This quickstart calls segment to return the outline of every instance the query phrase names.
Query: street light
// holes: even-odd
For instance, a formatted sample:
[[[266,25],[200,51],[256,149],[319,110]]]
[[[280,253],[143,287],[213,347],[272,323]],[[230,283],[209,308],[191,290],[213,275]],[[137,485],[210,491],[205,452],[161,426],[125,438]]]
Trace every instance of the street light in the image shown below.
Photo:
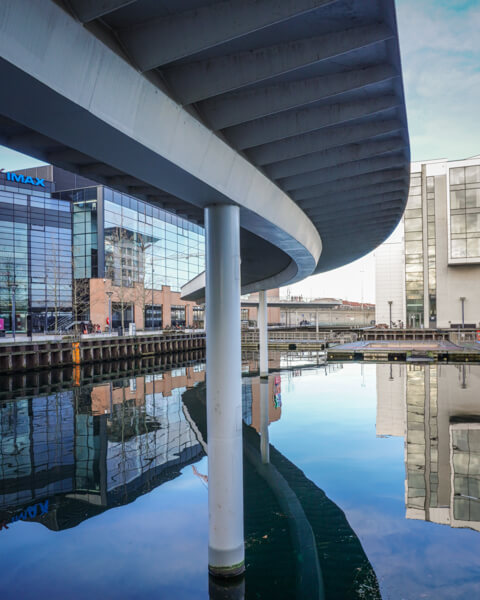
[[[12,327],[13,341],[15,341],[16,331],[16,294],[17,284],[8,282],[7,285],[10,289],[12,294]]]
[[[464,322],[464,305],[466,298],[467,297],[460,297],[459,300],[461,301],[462,309],[462,329],[466,328],[465,327]]]
[[[390,330],[392,327],[392,307],[393,301],[391,300],[388,301],[389,307],[389,324]]]
[[[112,330],[112,309],[111,298],[113,294],[113,292],[111,291],[107,291],[106,294],[108,297],[108,304],[109,332],[111,336]]]

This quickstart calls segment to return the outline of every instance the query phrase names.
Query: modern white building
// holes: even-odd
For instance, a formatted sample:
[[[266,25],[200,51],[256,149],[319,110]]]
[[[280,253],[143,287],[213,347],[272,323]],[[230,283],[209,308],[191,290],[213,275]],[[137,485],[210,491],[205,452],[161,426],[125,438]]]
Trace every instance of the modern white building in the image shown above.
[[[389,324],[390,319],[396,324],[403,324],[409,327],[437,327],[441,328],[460,327],[478,327],[480,319],[480,155],[467,159],[455,161],[440,160],[412,163],[409,195],[404,217],[395,231],[376,251],[376,322]]]

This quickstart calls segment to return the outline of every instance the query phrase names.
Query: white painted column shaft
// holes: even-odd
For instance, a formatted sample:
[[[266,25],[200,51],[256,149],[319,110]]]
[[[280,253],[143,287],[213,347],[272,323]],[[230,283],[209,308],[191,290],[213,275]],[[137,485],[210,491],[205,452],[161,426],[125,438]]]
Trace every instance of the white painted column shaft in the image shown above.
[[[209,570],[213,575],[233,576],[244,571],[243,488],[242,443],[241,349],[240,294],[240,243],[239,208],[231,205],[215,205],[205,209],[206,236],[206,267],[207,395],[209,546]]]
[[[264,377],[268,376],[268,317],[267,294],[263,289],[259,294],[258,318],[259,338],[260,368],[260,376]]]

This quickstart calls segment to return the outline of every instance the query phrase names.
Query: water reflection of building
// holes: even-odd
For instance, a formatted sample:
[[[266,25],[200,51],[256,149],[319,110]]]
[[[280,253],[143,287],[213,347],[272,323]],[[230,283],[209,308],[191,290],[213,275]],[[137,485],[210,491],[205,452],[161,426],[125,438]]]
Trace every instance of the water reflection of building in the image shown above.
[[[477,393],[480,388],[480,371],[477,367],[464,365],[413,365],[404,365],[377,365],[377,434],[405,435],[406,482],[405,497],[407,518],[427,520],[456,527],[469,527],[480,531],[480,406]]]
[[[170,372],[132,378],[4,403],[0,408],[0,521],[40,519],[47,526],[57,530],[69,527],[109,507],[129,502],[145,492],[178,475],[182,467],[202,457],[204,452],[182,403],[182,395],[187,388],[204,379],[204,365],[177,369]]]
[[[198,460],[204,455],[205,445],[182,399],[185,391],[205,379],[204,363],[189,367],[180,367],[170,371],[125,378],[4,402],[0,407],[0,521],[39,520],[45,525],[56,530],[70,527],[108,508],[130,502],[140,495],[177,476],[183,467]],[[243,380],[244,419],[259,431],[261,426],[261,386],[259,376]],[[269,398],[268,422],[277,421],[281,415],[280,375],[271,375],[268,382]]]

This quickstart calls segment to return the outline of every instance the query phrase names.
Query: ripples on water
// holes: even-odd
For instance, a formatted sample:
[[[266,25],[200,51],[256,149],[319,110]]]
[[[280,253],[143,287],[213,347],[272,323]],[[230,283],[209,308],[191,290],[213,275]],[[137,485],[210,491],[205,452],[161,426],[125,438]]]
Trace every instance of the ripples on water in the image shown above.
[[[210,582],[210,598],[267,598],[324,597],[328,599],[371,598],[472,598],[480,596],[480,367],[463,365],[339,364],[322,365],[318,355],[274,355],[268,384],[262,384],[256,374],[256,361],[245,356],[243,386],[246,577],[229,590]],[[63,373],[54,386],[40,376],[0,382],[0,558],[2,566],[1,598],[208,598],[209,590],[207,571],[207,477],[204,363],[196,363],[167,370],[138,368],[121,376]],[[264,466],[265,440],[268,424],[270,465]],[[262,413],[262,392],[268,411]]]

